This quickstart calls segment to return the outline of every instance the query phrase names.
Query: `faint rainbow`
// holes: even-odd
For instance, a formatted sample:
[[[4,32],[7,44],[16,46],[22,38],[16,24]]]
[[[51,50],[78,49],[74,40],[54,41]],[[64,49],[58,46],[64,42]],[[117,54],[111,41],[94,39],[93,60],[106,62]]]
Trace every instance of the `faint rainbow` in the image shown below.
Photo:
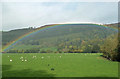
[[[27,33],[19,37],[13,41],[9,43],[2,48],[2,52],[6,51],[7,50],[20,41],[29,36],[40,31],[40,30],[51,27],[60,26],[65,25],[67,24],[62,23],[64,24],[56,24],[48,25],[41,27],[37,28],[37,29]],[[107,27],[108,28],[109,28],[113,29],[117,31],[118,29],[117,28]],[[102,25],[100,25],[99,26],[107,28],[105,27],[107,26]],[[98,24],[92,24],[94,25],[98,25]]]

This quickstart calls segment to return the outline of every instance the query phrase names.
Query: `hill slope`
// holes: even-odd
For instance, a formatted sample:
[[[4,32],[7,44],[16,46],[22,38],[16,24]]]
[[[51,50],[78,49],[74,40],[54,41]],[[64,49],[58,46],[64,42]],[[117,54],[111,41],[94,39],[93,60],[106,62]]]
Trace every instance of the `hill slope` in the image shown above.
[[[18,42],[15,47],[12,48],[15,49],[16,49],[21,47],[21,51],[22,50],[27,47],[29,48],[31,48],[29,47],[34,48],[34,47],[40,49],[40,50],[44,48],[55,48],[57,50],[65,50],[65,51],[69,49],[74,49],[79,50],[77,49],[82,49],[81,51],[86,48],[82,47],[88,45],[92,46],[92,49],[93,49],[94,45],[96,47],[100,44],[102,44],[102,40],[106,38],[111,35],[117,34],[116,30],[111,28],[105,27],[99,25],[93,24],[69,24],[59,25],[59,24],[57,25],[56,26],[42,29],[40,31],[30,35],[30,36],[26,38],[21,41]],[[38,29],[38,28],[34,29],[27,29],[15,30],[7,32],[3,32],[3,45],[4,45],[8,42],[12,41],[22,35],[31,31]],[[92,50],[86,49],[86,52],[91,52]],[[46,27],[48,26],[44,26],[42,27]],[[98,42],[99,40],[99,44]],[[22,48],[23,47],[25,48]]]

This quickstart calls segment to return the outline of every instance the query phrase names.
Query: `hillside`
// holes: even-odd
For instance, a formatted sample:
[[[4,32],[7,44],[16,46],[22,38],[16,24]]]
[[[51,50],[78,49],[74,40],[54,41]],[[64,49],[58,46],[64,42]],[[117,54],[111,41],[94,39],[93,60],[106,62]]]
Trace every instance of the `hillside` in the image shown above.
[[[12,49],[17,50],[15,49],[23,50],[34,49],[44,52],[44,50],[49,50],[47,51],[54,50],[56,51],[61,50],[68,51],[68,49],[77,49],[75,50],[82,49],[78,51],[75,52],[81,52],[79,51],[88,52],[99,52],[100,47],[98,46],[101,45],[103,43],[103,39],[104,39],[111,35],[117,34],[116,30],[111,28],[108,27],[110,26],[104,27],[99,25],[93,24],[63,24],[65,25],[55,24],[57,25],[53,27],[49,27],[47,26],[51,26],[53,25],[48,25],[37,28],[36,29],[34,28],[19,29],[6,32],[3,32],[2,36],[3,42],[3,47],[9,42],[10,42],[16,39],[22,35],[23,35],[31,31],[36,30],[42,28],[43,28],[45,29],[42,29],[35,33],[30,35],[26,38],[21,41],[20,41],[15,45],[14,45]],[[43,27],[47,27],[46,29]],[[95,51],[92,50],[95,49]],[[84,50],[86,51],[83,51]]]
[[[23,29],[19,29],[8,31],[2,31],[2,44],[3,46],[12,41],[13,41],[19,37],[29,32],[35,30],[32,28],[27,28]]]
[[[47,50],[49,49],[50,52],[51,49],[68,51],[68,49],[77,49],[75,50],[82,49],[78,51],[81,51],[86,50],[83,52],[100,52],[98,51],[97,50],[99,49],[99,44],[100,46],[103,42],[103,38],[104,39],[111,35],[117,34],[116,30],[111,28],[109,28],[94,24],[66,24],[62,25],[58,24],[57,25],[53,27],[49,27],[48,26],[52,26],[50,25],[42,26],[44,27],[48,27],[40,30],[41,31],[35,32],[37,33],[32,34],[28,37],[19,42],[14,46],[13,47],[14,51],[16,49],[24,50],[26,48],[30,49],[37,48],[37,51],[39,48],[39,51]],[[15,40],[13,39],[17,39],[20,36],[25,34],[31,31],[38,29],[38,28],[34,29],[22,29],[14,30],[6,32],[3,32],[3,46],[9,42]],[[85,47],[89,47],[90,48],[85,48]],[[94,51],[92,50],[95,49],[96,51]],[[92,49],[90,47],[91,45]],[[48,48],[52,48],[50,49]]]

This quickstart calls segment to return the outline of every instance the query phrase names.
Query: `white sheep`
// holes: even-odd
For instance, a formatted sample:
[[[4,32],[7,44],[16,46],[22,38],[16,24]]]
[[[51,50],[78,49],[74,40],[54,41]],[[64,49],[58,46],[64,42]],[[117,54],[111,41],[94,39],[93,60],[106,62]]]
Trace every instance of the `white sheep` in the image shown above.
[[[27,61],[26,58],[25,61]]]
[[[22,63],[24,61],[22,58]]]
[[[60,57],[61,59],[61,56]]]
[[[43,59],[45,57],[40,57]]]
[[[23,59],[23,57],[20,57],[20,59]]]
[[[33,58],[36,58],[36,56],[33,56]]]
[[[12,59],[10,59],[10,62],[12,62]]]

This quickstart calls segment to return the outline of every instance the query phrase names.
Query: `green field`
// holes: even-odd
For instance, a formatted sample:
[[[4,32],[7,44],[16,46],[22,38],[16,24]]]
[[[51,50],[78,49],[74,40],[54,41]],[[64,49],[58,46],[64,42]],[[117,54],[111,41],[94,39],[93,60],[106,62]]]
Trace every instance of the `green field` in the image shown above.
[[[3,70],[2,75],[4,77],[118,77],[118,62],[116,62],[110,61],[101,57],[102,54],[98,53],[97,54],[95,53],[92,54],[88,53],[62,53],[56,54],[50,53],[52,54],[46,53],[38,53],[20,54],[10,54],[6,53],[2,55],[2,66]],[[26,59],[27,61],[22,61],[21,57],[23,57],[24,60]],[[35,57],[33,59],[33,56],[37,56]],[[53,70],[50,69],[54,68],[53,69]],[[12,61],[9,60],[11,59]]]

